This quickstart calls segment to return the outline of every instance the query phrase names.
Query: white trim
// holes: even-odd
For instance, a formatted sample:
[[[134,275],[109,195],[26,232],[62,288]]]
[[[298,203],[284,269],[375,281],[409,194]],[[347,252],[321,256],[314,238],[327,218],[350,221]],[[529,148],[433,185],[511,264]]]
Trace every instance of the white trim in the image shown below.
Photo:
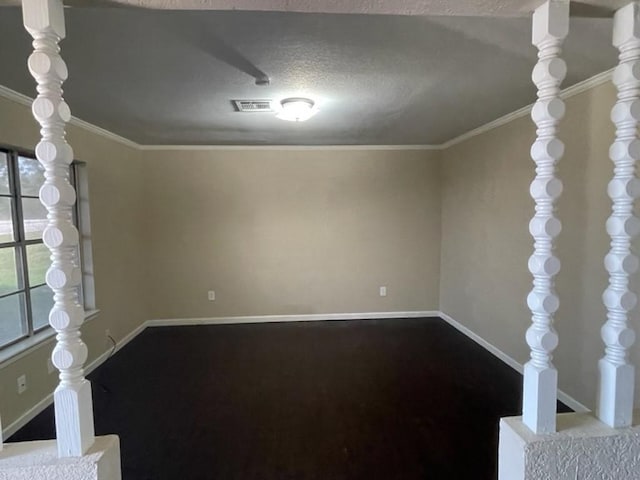
[[[28,107],[30,108],[32,104],[33,100],[27,96],[6,87],[0,84],[0,96],[6,99]]]
[[[612,81],[613,74],[615,67],[602,72],[582,81],[563,89],[560,94],[561,98],[566,99],[574,96],[594,88],[605,83]]]
[[[145,324],[150,327],[169,326],[206,325],[229,324],[263,323],[280,322],[302,322],[313,321],[369,319],[404,318],[438,317],[440,312],[434,310],[432,311],[377,312],[355,313],[300,314],[301,315],[271,315],[249,316],[239,316],[196,318],[158,319],[150,320]]]
[[[365,319],[407,318],[440,318],[477,343],[521,374],[524,368],[520,363],[442,311],[429,310],[423,311],[349,313],[342,313],[291,315],[240,316],[195,318],[163,319],[149,320],[141,324],[119,341],[112,353],[112,349],[107,350],[87,365],[84,372],[88,375],[145,330],[149,327],[201,325],[288,322],[320,321]],[[51,404],[53,400],[53,392],[44,398],[3,429],[3,438],[8,438],[16,432]],[[590,412],[588,408],[564,392],[559,391],[558,396],[561,401],[577,412]]]
[[[439,314],[441,318],[453,327],[474,341],[522,375],[524,370],[523,365],[492,344],[481,337],[459,322],[454,319],[449,315],[441,311]],[[576,412],[583,413],[592,411],[587,407],[569,395],[558,389],[558,399],[574,410]]]
[[[35,405],[30,408],[17,419],[8,426],[3,428],[2,434],[5,441],[11,436],[23,427],[53,403],[53,392],[51,392]]]
[[[109,358],[118,352],[146,329],[148,322],[145,321],[116,343],[115,350],[113,347],[109,349],[85,366],[85,374],[88,375],[92,372]]]
[[[163,326],[179,326],[217,324],[284,322],[334,320],[365,319],[406,318],[439,317],[440,311],[409,311],[407,312],[381,312],[296,315],[245,316],[184,319],[172,319],[148,320],[137,327],[118,342],[115,349],[108,349],[91,362],[85,366],[85,373],[88,375],[141,333],[148,327]],[[17,419],[3,429],[2,438],[7,439],[53,403],[53,393],[49,393],[40,401],[25,412]]]
[[[441,145],[319,145],[315,146],[299,145],[143,145],[73,116],[69,123],[84,129],[95,134],[109,139],[132,148],[143,151],[173,151],[177,150],[184,151],[234,151],[257,150],[291,150],[295,151],[306,150],[367,150],[371,151],[408,150],[441,150]],[[0,96],[30,108],[34,99],[0,84]]]
[[[30,408],[14,421],[10,424],[2,429],[2,438],[6,439],[11,436],[53,403],[53,392],[51,392],[35,405]],[[91,362],[85,366],[85,374],[88,375],[137,336],[147,327],[147,322],[144,322],[124,337],[118,342],[115,349],[111,348],[104,352]]]
[[[512,368],[522,374],[524,369],[522,365],[514,359],[463,325],[444,312],[440,312],[441,318],[456,329],[474,341]]]
[[[434,151],[443,150],[463,142],[471,138],[504,125],[512,121],[530,114],[533,103],[467,132],[438,145],[321,145],[315,146],[273,145],[143,145],[73,116],[69,123],[132,148],[143,151],[174,151],[178,150],[201,151],[286,150],[306,151],[321,150],[348,150],[352,151],[361,150],[381,151],[398,150],[415,150]],[[559,96],[564,99],[577,95],[611,80],[613,69],[611,69],[600,73],[564,89]],[[0,96],[26,106],[31,107],[33,100],[29,97],[4,86],[0,85]]]
[[[533,103],[517,110],[456,137],[440,145],[440,149],[444,150],[463,142],[471,138],[487,132],[511,122],[517,119],[530,115],[533,105]],[[614,68],[595,75],[583,81],[566,88],[560,92],[560,97],[566,99],[596,87],[611,80]]]
[[[73,116],[69,122],[70,124],[84,129],[98,135],[135,149],[140,149],[140,145],[130,140],[90,123]],[[2,85],[0,85],[0,96],[6,99],[31,108],[33,101],[33,99],[25,95]]]
[[[101,136],[114,141],[121,144],[138,150],[140,149],[140,145],[126,138],[100,127],[85,121],[74,116],[73,115],[69,123],[70,124],[86,130],[99,136]]]
[[[390,151],[397,150],[401,151],[414,150],[426,151],[433,150],[437,151],[441,150],[441,145],[139,145],[139,149],[143,151],[236,151],[258,150],[261,151],[267,150],[276,151],[288,150],[295,151],[324,151],[328,150],[343,151],[356,151],[360,150],[371,151]]]
[[[563,391],[559,389],[558,392],[558,399],[577,413],[588,413],[592,411],[590,409],[580,402]]]
[[[52,328],[47,328],[12,345],[5,347],[0,350],[0,370],[47,344],[54,340],[56,333]],[[92,320],[98,316],[101,310],[90,310],[85,312],[85,318],[84,323]]]

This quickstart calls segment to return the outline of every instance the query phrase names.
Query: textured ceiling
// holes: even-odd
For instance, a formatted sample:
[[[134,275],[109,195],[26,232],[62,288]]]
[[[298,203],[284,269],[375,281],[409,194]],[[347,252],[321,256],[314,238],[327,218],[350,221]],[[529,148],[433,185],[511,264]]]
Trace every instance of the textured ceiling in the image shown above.
[[[113,0],[64,0],[66,5],[82,7],[87,6],[121,6],[154,9],[181,9],[274,11],[308,13],[371,14],[402,15],[482,16],[526,16],[545,0],[259,0]],[[620,8],[630,0],[580,0],[571,2],[575,14],[593,16],[609,15],[615,8]],[[19,5],[19,0],[0,0],[0,5]]]
[[[252,0],[105,0],[109,3],[156,9],[194,9],[282,11],[310,13],[413,15],[470,16],[527,16],[545,0],[343,0],[263,0],[259,2]],[[583,0],[571,2],[577,11],[592,14],[602,14],[625,5],[630,0]]]
[[[314,14],[264,12],[158,11],[141,9],[67,8],[67,38],[62,44],[63,55],[69,65],[70,77],[65,84],[65,95],[76,116],[142,144],[287,144],[297,145],[350,144],[438,144],[532,102],[536,93],[529,76],[537,55],[530,43],[530,21],[526,18],[491,18]],[[567,86],[614,66],[616,53],[610,45],[611,20],[607,18],[573,18],[571,35],[565,47],[569,70]],[[0,9],[0,28],[3,38],[0,50],[0,84],[33,97],[34,84],[25,67],[30,49],[30,39],[23,30],[18,8]],[[231,98],[278,99],[292,96],[310,96],[318,102],[321,111],[306,123],[296,124],[279,120],[269,113],[235,113]],[[256,86],[255,80],[265,75],[272,79],[269,86]]]

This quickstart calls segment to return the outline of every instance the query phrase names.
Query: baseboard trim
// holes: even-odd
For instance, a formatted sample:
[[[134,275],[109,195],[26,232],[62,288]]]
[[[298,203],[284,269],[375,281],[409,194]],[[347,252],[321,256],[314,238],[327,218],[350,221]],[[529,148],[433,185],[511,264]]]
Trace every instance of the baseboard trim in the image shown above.
[[[291,315],[247,316],[227,317],[167,319],[151,320],[146,321],[137,327],[118,342],[115,349],[108,349],[85,366],[85,374],[88,375],[149,327],[160,326],[211,325],[220,324],[262,323],[275,322],[289,322],[335,320],[366,319],[439,317],[440,311],[408,311],[406,312],[380,312]],[[25,412],[17,419],[2,429],[2,438],[6,439],[10,437],[53,403],[53,391]]]
[[[474,341],[522,375],[524,370],[524,366],[501,350],[447,314],[441,311],[439,316],[453,327]],[[569,395],[558,389],[558,399],[578,413],[586,413],[591,411],[590,409]]]
[[[3,429],[2,438],[6,440],[23,427],[30,421],[43,411],[50,405],[53,403],[53,391],[45,396],[42,400],[33,406],[17,419]]]
[[[147,322],[145,321],[124,337],[120,341],[116,343],[115,349],[113,348],[106,351],[98,357],[91,362],[85,366],[85,374],[87,375],[94,371],[98,367],[102,364],[109,358],[120,350],[145,330],[147,326]]]
[[[192,318],[184,318],[162,319],[149,320],[146,325],[150,327],[169,326],[206,325],[229,324],[266,323],[289,322],[302,322],[336,320],[348,320],[361,319],[366,320],[373,319],[439,317],[440,312],[435,310],[427,311],[404,311],[382,312],[310,314],[287,315],[238,316],[218,317]]]
[[[522,374],[524,370],[523,365],[493,345],[459,322],[454,319],[449,315],[444,312],[440,312],[441,318],[456,329],[474,341],[515,370]]]
[[[10,437],[53,403],[53,391],[44,397],[43,399],[6,427],[2,429],[2,438],[6,439]],[[107,350],[85,366],[85,374],[88,375],[105,362],[109,358],[116,353],[141,333],[147,327],[147,322],[144,322],[116,343],[116,347]]]
[[[345,320],[361,319],[366,320],[393,318],[428,318],[439,317],[517,371],[522,374],[523,370],[523,365],[486,340],[481,337],[444,312],[435,310],[407,311],[315,314],[214,317],[200,318],[184,318],[148,320],[134,329],[117,343],[115,350],[109,349],[85,366],[85,373],[88,375],[149,327],[203,325],[240,324]],[[3,438],[8,438],[20,429],[50,405],[53,401],[53,392],[48,395],[18,418],[3,429]],[[558,398],[564,403],[577,412],[590,412],[588,408],[564,392],[558,391]]]

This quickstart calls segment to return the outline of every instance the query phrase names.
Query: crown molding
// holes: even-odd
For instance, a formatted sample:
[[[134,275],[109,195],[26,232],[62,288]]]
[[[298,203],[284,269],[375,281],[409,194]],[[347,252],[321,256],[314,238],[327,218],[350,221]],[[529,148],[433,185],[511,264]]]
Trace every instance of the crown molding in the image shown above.
[[[358,151],[366,150],[375,151],[402,150],[418,150],[422,151],[435,150],[441,150],[441,145],[310,145],[209,145],[140,145],[139,149],[145,151],[221,151],[238,151],[257,150],[262,151],[266,150],[287,151],[315,151],[313,150]]]
[[[440,145],[440,149],[444,150],[461,143],[469,139],[509,123],[517,119],[530,115],[532,109],[534,104],[531,104],[498,118],[475,129],[471,130]],[[584,92],[603,84],[611,80],[614,68],[600,73],[566,88],[560,92],[560,97],[566,99]]]
[[[0,97],[13,101],[24,106],[31,107],[33,100],[27,96],[6,87],[0,84]]]
[[[76,126],[98,135],[135,149],[139,149],[140,145],[124,137],[118,135],[107,130],[85,121],[74,116],[72,116],[69,124]],[[21,105],[31,108],[33,101],[33,99],[23,94],[8,88],[0,84],[0,97],[13,101]]]
[[[298,151],[331,150],[340,151],[356,151],[360,150],[379,151],[406,150],[435,151],[444,150],[530,114],[533,104],[526,106],[438,145],[319,145],[315,146],[297,145],[144,145],[140,144],[76,117],[72,117],[70,124],[84,129],[95,134],[132,148],[143,151],[225,151],[268,150],[281,151],[285,150]],[[610,69],[571,86],[561,91],[561,98],[566,99],[584,92],[603,84],[611,80],[614,69]],[[0,85],[0,96],[30,108],[33,101],[30,97]]]
[[[73,125],[84,129],[95,134],[106,138],[134,149],[140,149],[141,145],[137,143],[119,135],[95,125],[85,121],[76,117],[72,117],[69,123]]]

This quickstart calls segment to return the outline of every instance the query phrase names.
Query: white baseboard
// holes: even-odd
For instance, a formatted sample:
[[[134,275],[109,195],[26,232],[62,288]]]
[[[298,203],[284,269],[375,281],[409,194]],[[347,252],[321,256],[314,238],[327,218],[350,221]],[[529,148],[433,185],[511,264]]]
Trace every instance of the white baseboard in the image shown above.
[[[439,312],[440,317],[452,326],[487,350],[498,358],[521,374],[523,374],[524,366],[501,350],[478,335],[460,323],[444,312]],[[583,413],[592,411],[587,407],[569,395],[558,389],[558,399],[571,408],[576,412]]]
[[[53,403],[53,392],[48,394],[39,402],[10,424],[2,429],[2,438],[8,438],[19,430]],[[112,348],[106,351],[91,362],[85,366],[85,374],[88,375],[107,360],[111,356],[121,349],[143,331],[147,325],[147,321],[139,326],[120,340],[116,345],[115,349]]]
[[[108,358],[116,353],[141,333],[147,328],[147,322],[144,322],[124,337],[118,342],[116,344],[115,348],[116,349],[112,348],[106,351],[98,357],[91,362],[85,366],[85,374],[87,375],[94,371],[98,367],[105,362]]]
[[[515,370],[522,374],[524,370],[523,365],[469,329],[444,312],[440,312],[440,317],[452,326],[487,350]]]
[[[420,311],[347,313],[310,314],[288,315],[241,316],[197,318],[157,319],[148,321],[146,325],[150,327],[168,326],[205,325],[228,324],[260,323],[283,322],[300,322],[315,321],[338,320],[369,319],[404,318],[439,317],[440,311]]]
[[[5,440],[22,428],[30,421],[43,411],[50,405],[53,403],[53,391],[45,396],[42,400],[28,410],[16,420],[7,426],[3,428],[2,436]]]
[[[248,316],[183,319],[163,319],[146,321],[117,342],[116,348],[107,350],[85,366],[85,374],[89,374],[141,333],[148,327],[163,326],[203,325],[253,323],[283,322],[362,319],[407,318],[434,317],[440,316],[438,311],[410,311],[406,312],[381,312],[291,315]],[[2,438],[7,439],[24,426],[53,403],[53,391],[35,405],[30,408],[17,419],[2,429]]]
[[[158,319],[146,321],[146,326],[153,327],[164,326],[215,325],[222,324],[236,324],[282,322],[295,322],[364,319],[408,318],[440,317],[462,333],[473,340],[522,375],[524,369],[523,365],[442,311],[424,311],[382,312],[315,314],[285,315],[245,316],[190,318]],[[587,407],[559,389],[558,398],[576,412],[590,412]]]
[[[428,318],[439,317],[487,350],[515,370],[522,374],[523,370],[523,365],[442,311],[429,310],[423,311],[344,313],[318,314],[250,316],[162,319],[148,320],[121,339],[116,345],[115,350],[109,349],[85,366],[85,373],[89,374],[141,333],[148,327],[202,325],[237,324],[281,322],[299,322],[337,320],[403,318]],[[53,393],[50,393],[16,420],[3,429],[3,438],[8,438],[24,426],[53,402]],[[590,412],[588,408],[564,392],[559,391],[558,396],[561,401],[577,412]]]

